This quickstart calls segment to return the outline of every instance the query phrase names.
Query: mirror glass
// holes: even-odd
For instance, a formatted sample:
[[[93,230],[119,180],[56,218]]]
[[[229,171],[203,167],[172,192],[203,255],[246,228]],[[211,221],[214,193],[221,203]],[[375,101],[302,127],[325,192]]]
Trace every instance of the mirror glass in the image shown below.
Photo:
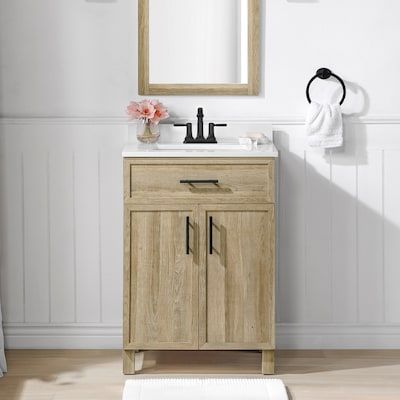
[[[248,84],[248,0],[149,0],[149,84]]]

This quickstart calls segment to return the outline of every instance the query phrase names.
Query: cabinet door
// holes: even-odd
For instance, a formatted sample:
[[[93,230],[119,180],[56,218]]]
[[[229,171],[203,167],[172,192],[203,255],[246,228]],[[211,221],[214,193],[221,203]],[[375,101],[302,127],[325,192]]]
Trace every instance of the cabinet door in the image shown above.
[[[201,214],[201,248],[205,247],[207,251],[202,255],[200,278],[200,349],[270,349],[274,347],[274,254],[275,250],[274,231],[274,205],[218,205],[204,208]]]
[[[196,212],[195,208],[190,206],[170,206],[125,206],[125,260],[124,349],[189,349],[198,348],[198,282],[197,255],[198,254]]]

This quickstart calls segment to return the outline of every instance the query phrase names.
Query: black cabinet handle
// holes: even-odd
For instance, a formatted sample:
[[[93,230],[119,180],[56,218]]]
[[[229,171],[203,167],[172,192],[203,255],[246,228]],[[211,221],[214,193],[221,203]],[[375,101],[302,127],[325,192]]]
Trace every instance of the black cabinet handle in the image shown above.
[[[183,184],[218,184],[219,181],[216,179],[202,180],[187,179],[183,180],[180,180],[180,183]]]
[[[209,254],[212,255],[213,253],[213,218],[211,215],[209,218]]]
[[[189,255],[190,253],[190,246],[189,241],[190,243],[189,231],[190,227],[189,216],[187,216],[186,219],[186,254]]]

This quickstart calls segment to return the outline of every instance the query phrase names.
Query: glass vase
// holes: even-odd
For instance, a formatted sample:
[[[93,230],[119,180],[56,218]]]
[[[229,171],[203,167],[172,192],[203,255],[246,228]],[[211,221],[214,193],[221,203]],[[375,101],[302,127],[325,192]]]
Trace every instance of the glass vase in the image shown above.
[[[149,144],[156,143],[160,137],[160,133],[158,124],[154,124],[148,121],[144,120],[139,120],[137,126],[137,137],[138,141],[142,143]]]

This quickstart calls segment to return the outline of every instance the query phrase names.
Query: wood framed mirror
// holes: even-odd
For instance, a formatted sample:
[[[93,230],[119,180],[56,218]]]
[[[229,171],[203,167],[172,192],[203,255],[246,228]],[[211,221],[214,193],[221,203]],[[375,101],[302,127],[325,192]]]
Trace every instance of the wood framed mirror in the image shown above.
[[[140,95],[258,95],[260,83],[260,56],[259,52],[260,42],[260,0],[138,0],[139,10],[138,83]]]

